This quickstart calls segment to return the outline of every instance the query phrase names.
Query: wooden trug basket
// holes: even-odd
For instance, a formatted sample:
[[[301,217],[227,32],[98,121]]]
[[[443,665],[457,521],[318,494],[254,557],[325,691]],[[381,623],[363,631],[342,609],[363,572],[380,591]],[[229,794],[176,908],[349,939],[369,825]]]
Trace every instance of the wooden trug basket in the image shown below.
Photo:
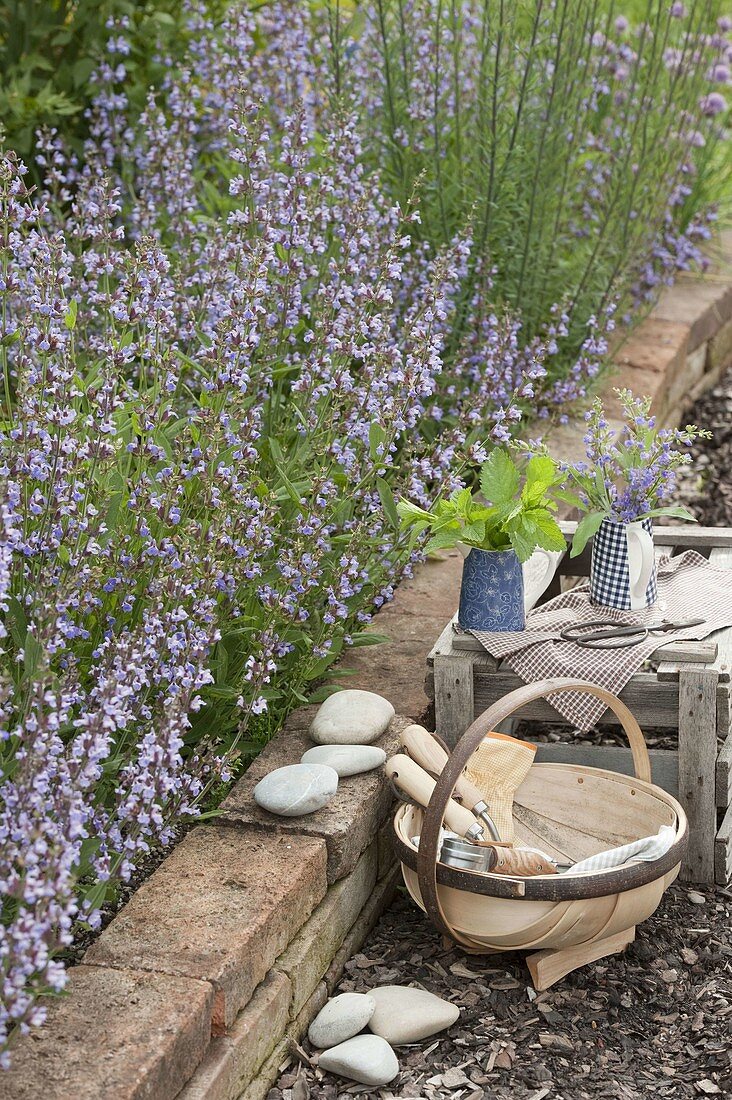
[[[402,804],[394,817],[394,843],[409,894],[445,936],[475,955],[532,949],[527,961],[536,990],[545,989],[576,968],[622,950],[635,938],[635,927],[655,911],[667,886],[677,877],[688,840],[687,819],[679,802],[652,782],[649,758],[642,731],[628,707],[605,689],[586,681],[557,678],[522,687],[505,696],[476,719],[458,742],[437,782],[428,809]],[[485,736],[523,705],[565,690],[585,691],[602,699],[617,716],[629,740],[636,777],[574,764],[534,764],[514,797],[516,843],[534,846],[563,861],[574,861],[658,832],[661,825],[674,825],[677,834],[671,848],[660,859],[602,871],[521,878],[471,872],[439,863],[437,856],[443,816],[457,780]],[[419,834],[419,850],[411,841]]]

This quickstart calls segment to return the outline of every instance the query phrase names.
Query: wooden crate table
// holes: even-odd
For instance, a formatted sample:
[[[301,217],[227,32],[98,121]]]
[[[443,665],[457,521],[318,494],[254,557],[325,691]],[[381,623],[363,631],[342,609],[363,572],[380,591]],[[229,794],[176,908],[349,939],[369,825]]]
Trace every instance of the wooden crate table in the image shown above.
[[[651,749],[653,782],[677,797],[688,815],[690,832],[689,850],[681,874],[689,882],[726,884],[732,876],[732,739],[729,735],[731,715],[732,628],[725,628],[698,642],[677,642],[661,646],[627,684],[619,696],[629,706],[643,728],[676,732],[678,749]],[[456,615],[446,626],[428,657],[427,694],[434,700],[436,729],[447,742],[453,745],[479,713],[524,682],[503,663],[489,655],[473,636],[459,630]],[[704,528],[685,525],[656,527],[654,534],[657,556],[694,549],[718,566],[732,568],[732,528]],[[536,761],[577,763],[633,774],[629,748],[563,741],[539,744]],[[590,547],[576,560],[564,555],[553,581],[539,602],[545,602],[573,583],[568,579],[589,575]],[[520,718],[567,726],[567,722],[543,699],[523,709]],[[576,524],[565,522],[561,525],[569,540]],[[609,710],[600,722],[618,724]]]

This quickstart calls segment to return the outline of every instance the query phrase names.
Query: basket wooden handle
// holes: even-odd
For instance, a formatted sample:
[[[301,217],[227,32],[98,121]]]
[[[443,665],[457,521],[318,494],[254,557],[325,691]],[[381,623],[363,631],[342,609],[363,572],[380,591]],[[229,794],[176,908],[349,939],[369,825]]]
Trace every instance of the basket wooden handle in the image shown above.
[[[651,766],[644,737],[637,721],[627,706],[616,696],[602,687],[591,682],[569,678],[553,678],[523,686],[511,692],[486,710],[470,726],[455,747],[438,778],[423,819],[417,861],[417,869],[422,898],[428,915],[438,929],[455,941],[474,948],[472,941],[463,938],[450,924],[446,917],[439,899],[437,884],[437,866],[440,830],[446,809],[458,779],[486,735],[526,704],[564,691],[580,691],[599,697],[615,714],[620,721],[628,738],[632,754],[636,779],[651,782]]]

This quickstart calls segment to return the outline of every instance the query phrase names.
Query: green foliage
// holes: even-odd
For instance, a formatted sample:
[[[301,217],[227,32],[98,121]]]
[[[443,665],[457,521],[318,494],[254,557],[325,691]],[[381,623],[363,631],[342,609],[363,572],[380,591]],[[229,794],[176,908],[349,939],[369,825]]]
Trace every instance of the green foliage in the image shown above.
[[[141,110],[149,87],[158,83],[166,69],[155,58],[158,53],[179,56],[186,42],[183,6],[175,0],[0,0],[0,117],[8,146],[14,149],[31,164],[36,129],[46,126],[58,127],[78,154],[88,129],[84,113],[95,91],[90,79],[115,31],[107,26],[108,20],[130,20],[125,35],[132,47],[128,56],[120,57],[130,75],[127,92],[132,107]]]
[[[542,332],[556,302],[567,309],[569,331],[561,346],[564,369],[577,358],[590,320],[617,299],[622,313],[646,299],[636,286],[660,241],[681,233],[729,187],[728,157],[720,140],[724,127],[700,116],[700,97],[714,89],[707,76],[714,54],[708,33],[723,8],[719,0],[687,0],[684,18],[675,18],[668,0],[638,0],[631,5],[638,24],[618,31],[615,22],[625,6],[602,0],[516,0],[512,2],[413,0],[375,0],[369,78],[379,85],[373,100],[373,158],[385,171],[395,196],[403,203],[417,186],[421,195],[421,233],[433,248],[443,247],[470,222],[477,247],[465,281],[463,323],[468,324],[469,304],[490,273],[492,302],[508,305],[523,321],[522,338],[528,342]],[[460,319],[452,331],[450,347],[456,347],[462,337]],[[677,68],[667,61],[674,49],[681,59]],[[692,128],[698,128],[698,145],[691,141]]]
[[[562,551],[565,547],[565,539],[552,513],[556,511],[555,492],[561,477],[553,461],[545,455],[532,457],[522,471],[507,450],[496,448],[481,467],[479,477],[481,492],[487,503],[475,498],[468,488],[456,490],[448,499],[439,499],[429,511],[403,499],[396,507],[404,528],[411,528],[415,538],[427,532],[431,534],[425,548],[428,553],[453,547],[458,543],[488,551],[502,551],[513,548],[521,562],[526,561],[537,547]]]

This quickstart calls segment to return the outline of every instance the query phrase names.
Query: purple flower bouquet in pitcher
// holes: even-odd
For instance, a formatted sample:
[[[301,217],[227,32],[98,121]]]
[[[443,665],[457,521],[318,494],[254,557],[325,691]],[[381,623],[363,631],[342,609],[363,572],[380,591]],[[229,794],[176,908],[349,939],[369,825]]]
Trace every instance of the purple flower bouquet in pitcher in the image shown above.
[[[711,433],[689,425],[682,429],[657,428],[655,418],[650,414],[651,398],[635,398],[630,390],[616,390],[625,420],[618,433],[611,427],[600,400],[596,399],[586,416],[587,430],[584,439],[587,461],[563,465],[571,493],[567,498],[585,513],[574,535],[571,557],[580,554],[590,538],[594,536],[590,579],[590,599],[595,604],[627,610],[640,610],[653,604],[656,598],[656,574],[652,522],[655,517],[664,516],[694,521],[694,516],[684,507],[670,504],[680,467],[692,462],[688,449],[696,438],[709,438]]]

